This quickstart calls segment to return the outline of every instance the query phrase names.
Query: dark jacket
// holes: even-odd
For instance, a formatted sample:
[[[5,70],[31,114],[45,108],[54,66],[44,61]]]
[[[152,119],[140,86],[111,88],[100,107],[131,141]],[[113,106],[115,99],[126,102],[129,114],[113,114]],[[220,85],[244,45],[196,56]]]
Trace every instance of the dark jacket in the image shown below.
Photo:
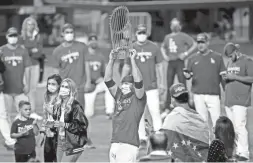
[[[84,113],[84,110],[78,101],[74,100],[69,113],[65,113],[64,117],[65,125],[65,133],[66,145],[65,143],[66,151],[66,155],[70,155],[81,152],[84,150],[84,146],[87,142],[87,135],[88,121]],[[61,115],[61,107],[56,105],[55,105],[53,109],[53,119],[55,120],[59,120]]]

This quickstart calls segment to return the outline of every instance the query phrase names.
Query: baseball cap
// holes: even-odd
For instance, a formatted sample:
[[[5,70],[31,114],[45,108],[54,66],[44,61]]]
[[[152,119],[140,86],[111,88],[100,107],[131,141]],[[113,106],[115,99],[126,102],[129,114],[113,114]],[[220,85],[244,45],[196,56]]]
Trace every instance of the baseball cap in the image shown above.
[[[231,42],[230,42],[226,44],[224,48],[224,54],[227,56],[231,54],[236,50],[238,50],[240,46],[237,44],[235,44]]]
[[[62,26],[62,30],[60,31],[65,32],[66,29],[73,29],[74,31],[74,26],[72,24],[68,23],[67,23]]]
[[[201,33],[197,35],[197,42],[205,42],[209,41],[209,38],[207,34],[205,33]]]
[[[146,33],[147,31],[147,27],[143,24],[139,24],[141,25],[138,25],[137,29],[137,33],[144,32]]]
[[[88,41],[97,41],[98,39],[98,38],[96,34],[93,33],[88,36]]]
[[[176,18],[173,18],[170,23],[172,24],[170,25],[180,25],[180,21]]]
[[[134,83],[134,80],[132,75],[128,75],[126,76],[122,79],[121,83],[127,82],[128,83]]]
[[[184,93],[188,93],[188,91],[183,83],[179,83],[172,85],[170,88],[170,93],[172,97],[177,97],[183,94]]]
[[[6,34],[7,36],[14,35],[18,35],[18,30],[14,27],[12,27],[8,29]]]

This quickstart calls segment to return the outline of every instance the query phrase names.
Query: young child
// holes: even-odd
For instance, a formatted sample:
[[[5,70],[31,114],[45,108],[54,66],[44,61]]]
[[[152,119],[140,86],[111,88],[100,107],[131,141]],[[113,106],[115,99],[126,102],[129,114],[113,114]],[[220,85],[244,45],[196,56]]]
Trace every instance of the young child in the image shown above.
[[[213,140],[209,148],[207,162],[225,162],[230,161],[232,160],[235,144],[235,132],[234,127],[232,121],[228,118],[224,116],[222,116],[216,121],[215,132],[215,140]]]
[[[38,135],[39,131],[38,125],[37,124],[37,120],[32,119],[30,118],[31,110],[31,105],[29,102],[25,101],[20,101],[19,105],[20,115],[13,123],[11,129],[11,138],[16,139],[17,141],[15,145],[15,151],[14,149],[16,163],[17,162],[26,162],[31,158],[37,157],[36,156],[35,148],[36,144],[35,139],[35,135]]]

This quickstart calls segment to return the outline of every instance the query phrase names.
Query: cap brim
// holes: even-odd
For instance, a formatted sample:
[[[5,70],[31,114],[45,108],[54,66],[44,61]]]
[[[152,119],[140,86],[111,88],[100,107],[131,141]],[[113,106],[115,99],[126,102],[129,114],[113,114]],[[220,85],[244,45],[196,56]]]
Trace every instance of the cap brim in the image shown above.
[[[180,92],[176,94],[173,94],[173,97],[178,97],[183,94],[185,93],[189,93],[188,92],[187,90]]]
[[[137,30],[137,33],[143,32],[147,33],[147,30],[143,29],[139,30]]]
[[[7,36],[16,35],[18,35],[18,33],[14,32],[12,33],[8,33]]]

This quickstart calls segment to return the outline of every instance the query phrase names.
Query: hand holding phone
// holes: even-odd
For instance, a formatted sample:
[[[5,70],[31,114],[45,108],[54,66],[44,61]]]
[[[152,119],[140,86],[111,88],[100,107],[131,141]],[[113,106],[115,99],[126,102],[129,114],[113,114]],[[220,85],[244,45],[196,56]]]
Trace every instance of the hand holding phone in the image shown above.
[[[190,79],[192,77],[193,73],[188,70],[187,68],[183,68],[183,73],[186,79]]]

